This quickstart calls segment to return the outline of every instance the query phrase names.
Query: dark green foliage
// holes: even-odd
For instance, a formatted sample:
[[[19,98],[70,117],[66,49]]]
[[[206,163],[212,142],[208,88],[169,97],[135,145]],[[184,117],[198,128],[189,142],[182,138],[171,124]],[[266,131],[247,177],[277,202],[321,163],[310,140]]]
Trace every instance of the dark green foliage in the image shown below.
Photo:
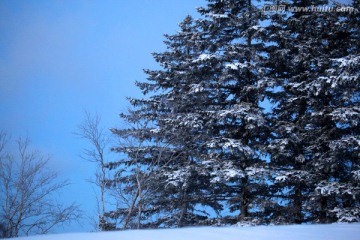
[[[129,99],[133,109],[120,116],[132,126],[122,129],[112,129],[123,141],[121,145],[114,147],[114,151],[120,153],[121,159],[108,165],[115,176],[107,181],[108,187],[116,191],[123,204],[113,211],[105,214],[105,218],[118,220],[117,228],[149,228],[231,224],[238,222],[253,224],[352,221],[359,221],[360,169],[360,141],[359,134],[360,114],[359,71],[360,67],[359,36],[359,13],[325,12],[285,12],[265,13],[253,1],[219,0],[209,0],[208,7],[197,9],[204,16],[196,21],[189,16],[180,24],[180,31],[173,35],[165,35],[167,51],[152,54],[162,70],[145,70],[149,81],[136,83],[147,98],[139,99]],[[325,1],[290,1],[287,6],[322,6]]]
[[[277,28],[269,28],[273,37],[272,41],[278,44],[271,48],[270,57],[276,59],[276,64],[269,63],[275,90],[270,97],[275,104],[272,116],[274,140],[270,143],[271,164],[280,169],[277,173],[276,184],[281,192],[287,191],[285,198],[288,202],[285,207],[294,212],[293,222],[300,223],[309,221],[330,222],[345,219],[335,216],[334,212],[344,208],[344,201],[349,198],[358,199],[359,190],[352,176],[352,171],[358,168],[359,156],[357,152],[358,144],[355,139],[359,139],[358,125],[359,121],[359,103],[355,96],[359,93],[359,70],[354,70],[359,63],[359,50],[354,41],[358,34],[350,23],[352,16],[348,14],[324,12],[317,13],[285,15],[273,17],[272,24],[276,26],[281,25],[281,34]],[[308,3],[300,1],[296,3],[302,6],[323,5],[323,2],[314,2]],[[354,202],[349,205],[356,208],[359,204]],[[358,219],[355,213],[352,219]]]

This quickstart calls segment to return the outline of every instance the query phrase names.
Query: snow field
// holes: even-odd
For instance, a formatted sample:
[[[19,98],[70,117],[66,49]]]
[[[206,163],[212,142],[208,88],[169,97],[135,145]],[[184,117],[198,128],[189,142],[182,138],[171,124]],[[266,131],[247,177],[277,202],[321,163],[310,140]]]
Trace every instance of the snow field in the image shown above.
[[[237,227],[204,227],[190,228],[174,229],[152,230],[134,230],[109,232],[81,233],[57,234],[16,238],[20,240],[360,240],[360,224],[338,224],[316,225],[298,225],[276,226]]]

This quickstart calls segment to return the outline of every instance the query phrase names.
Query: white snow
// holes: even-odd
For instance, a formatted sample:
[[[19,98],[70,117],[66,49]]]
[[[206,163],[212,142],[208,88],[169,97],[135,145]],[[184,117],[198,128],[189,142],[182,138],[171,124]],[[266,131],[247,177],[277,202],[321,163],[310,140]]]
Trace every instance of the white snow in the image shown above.
[[[352,209],[336,208],[331,211],[331,212],[336,213],[339,222],[358,222],[360,219],[357,217],[355,216],[359,216],[360,210],[359,208]]]
[[[208,60],[212,58],[214,56],[210,54],[202,54],[196,59],[192,61],[194,62],[198,62]]]
[[[269,171],[264,168],[260,167],[249,167],[245,169],[247,170],[246,171],[248,176],[252,176],[259,175],[259,174],[268,172]]]
[[[249,146],[245,145],[240,141],[235,139],[225,138],[216,138],[218,139],[214,139],[207,143],[207,146],[211,148],[215,148],[219,146],[220,146],[225,150],[230,150],[237,149],[242,152],[248,155],[253,155],[254,153],[253,148],[252,150]]]
[[[185,188],[187,184],[189,178],[191,174],[191,169],[190,167],[186,167],[186,168],[174,171],[171,173],[170,174],[166,174],[168,177],[168,184],[170,184],[177,187],[178,186],[181,184],[183,189],[184,188]]]
[[[251,65],[247,62],[243,63],[236,62],[234,63],[229,63],[224,66],[233,70],[236,70],[249,67]]]
[[[342,58],[331,59],[333,60],[339,63],[340,63],[340,67],[345,67],[350,66],[356,64],[358,64],[360,61],[360,56],[352,55],[347,56]]]
[[[278,176],[274,179],[279,182],[283,182],[287,180],[288,177],[284,175],[280,175],[282,176]]]
[[[353,171],[352,173],[354,177],[357,181],[360,181],[360,170],[356,170],[358,171]]]
[[[345,240],[356,240],[360,239],[360,224],[340,224],[318,225],[299,225],[277,226],[236,227],[208,227],[188,228],[178,229],[156,230],[139,230],[111,232],[83,233],[78,233],[51,235],[47,235],[28,237],[17,238],[17,239],[38,240],[121,240]]]
[[[159,133],[161,131],[160,128],[154,128],[150,130],[150,132],[155,133]]]
[[[205,89],[202,87],[202,84],[192,84],[189,93],[196,93],[201,92]]]

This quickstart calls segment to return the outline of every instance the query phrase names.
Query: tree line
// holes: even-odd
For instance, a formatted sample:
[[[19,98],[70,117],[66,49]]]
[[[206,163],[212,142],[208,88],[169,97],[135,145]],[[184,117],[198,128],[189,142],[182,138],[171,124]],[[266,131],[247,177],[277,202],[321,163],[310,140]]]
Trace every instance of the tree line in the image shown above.
[[[360,136],[360,91],[359,12],[309,12],[263,11],[262,5],[252,0],[208,0],[208,6],[197,8],[202,17],[195,19],[188,15],[179,26],[179,31],[172,35],[165,35],[166,51],[152,54],[160,66],[159,70],[144,70],[147,75],[147,81],[135,83],[143,94],[144,98],[128,98],[132,108],[120,115],[129,127],[110,129],[120,142],[111,149],[118,154],[118,158],[101,165],[110,175],[103,179],[103,187],[112,192],[113,206],[101,215],[100,228],[104,230],[118,229],[176,227],[204,225],[243,224],[268,224],[354,222],[360,220]],[[296,0],[285,2],[289,6],[296,7],[319,6],[329,3],[325,1]],[[359,0],[354,0],[351,6],[359,11]],[[270,4],[281,4],[275,1]]]

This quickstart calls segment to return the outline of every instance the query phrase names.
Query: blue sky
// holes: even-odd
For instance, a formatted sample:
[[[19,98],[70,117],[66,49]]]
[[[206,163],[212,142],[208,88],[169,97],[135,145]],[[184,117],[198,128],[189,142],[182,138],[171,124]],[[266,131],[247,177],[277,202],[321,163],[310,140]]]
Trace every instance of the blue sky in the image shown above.
[[[0,128],[15,138],[26,135],[31,138],[33,147],[52,156],[51,166],[59,172],[63,178],[69,178],[72,183],[61,198],[65,201],[75,200],[89,216],[96,213],[96,203],[92,187],[86,180],[91,177],[94,170],[90,163],[84,161],[79,156],[86,144],[73,134],[84,115],[84,110],[101,115],[103,125],[109,128],[121,125],[118,114],[126,109],[128,105],[125,96],[137,97],[141,95],[134,85],[134,80],[145,81],[146,75],[142,72],[143,68],[159,68],[150,53],[165,50],[163,33],[171,34],[179,30],[178,25],[188,14],[196,16],[196,7],[205,6],[205,0],[85,0],[34,0],[30,1],[10,0],[0,0]],[[85,231],[94,230],[86,219],[82,226],[78,225],[67,227],[64,231]]]

